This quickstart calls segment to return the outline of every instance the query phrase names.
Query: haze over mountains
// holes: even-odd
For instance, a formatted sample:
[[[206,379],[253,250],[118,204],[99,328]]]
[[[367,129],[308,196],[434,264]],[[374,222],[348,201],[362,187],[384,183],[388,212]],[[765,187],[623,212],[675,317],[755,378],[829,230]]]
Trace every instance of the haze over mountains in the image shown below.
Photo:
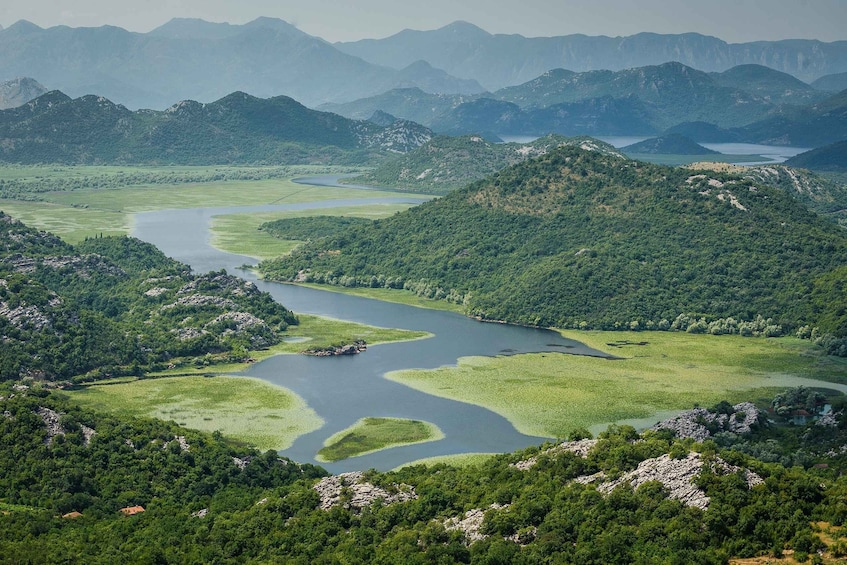
[[[260,18],[242,26],[178,18],[148,33],[133,33],[117,27],[73,28],[62,26],[44,29],[23,20],[0,31],[0,81],[28,75],[75,98],[87,94],[101,95],[130,108],[165,108],[177,100],[192,99],[207,103],[239,90],[260,97],[287,95],[311,107],[326,102],[347,102],[402,87],[417,87],[428,93],[475,94],[529,81],[552,69],[561,68],[577,72],[601,69],[614,71],[675,61],[706,72],[721,72],[740,64],[762,64],[807,81],[847,71],[847,42],[826,43],[810,40],[763,42],[729,45],[719,39],[695,34],[668,35],[642,34],[620,38],[573,36],[529,39],[518,35],[492,35],[470,24],[458,22],[434,31],[404,31],[386,39],[332,44],[306,33],[280,19]]]
[[[238,90],[262,97],[288,95],[308,105],[329,101],[350,100],[402,86],[414,86],[442,92],[478,92],[483,89],[472,80],[460,80],[421,62],[413,62],[408,69],[397,70],[374,65],[340,51],[321,39],[306,34],[282,20],[261,18],[244,25],[217,24],[196,20],[176,19],[146,34],[130,32],[117,27],[81,28],[56,27],[45,30],[23,20],[0,32],[0,78],[31,76],[74,97],[90,94],[98,94],[129,107],[163,109],[178,100],[189,99],[208,102]]]
[[[819,91],[788,74],[759,65],[742,65],[720,73],[706,73],[676,62],[614,71],[603,70],[579,72],[562,69],[552,69],[525,83],[482,95],[433,95],[414,88],[398,89],[344,104],[325,104],[320,108],[361,120],[379,110],[426,125],[438,133],[457,135],[477,133],[493,137],[498,134],[539,136],[554,133],[565,135],[651,135],[671,130],[701,142],[746,142],[814,147],[847,138],[847,99],[843,93],[833,94]]]
[[[578,72],[599,69],[617,70],[676,61],[703,71],[718,72],[742,64],[760,64],[785,72],[807,81],[829,74],[847,71],[847,41],[828,43],[812,40],[790,40],[729,44],[717,38],[694,33],[667,35],[644,33],[623,37],[573,35],[554,37],[527,38],[519,35],[491,34],[469,23],[459,21],[433,31],[404,30],[388,38],[335,44],[339,49],[373,63],[400,69],[413,61],[423,59],[453,75],[476,79],[487,89],[492,90],[528,81],[550,69],[563,68]]]

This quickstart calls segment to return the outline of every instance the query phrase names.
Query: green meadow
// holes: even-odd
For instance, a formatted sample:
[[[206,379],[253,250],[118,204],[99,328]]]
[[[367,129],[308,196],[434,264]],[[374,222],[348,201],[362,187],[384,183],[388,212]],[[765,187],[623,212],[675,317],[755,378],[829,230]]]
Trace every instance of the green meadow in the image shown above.
[[[0,199],[0,210],[30,226],[53,233],[69,243],[74,244],[87,238],[100,235],[109,236],[116,236],[129,234],[131,230],[131,218],[124,213],[67,206],[44,202],[24,201]]]
[[[311,283],[299,283],[297,285],[325,291],[364,297],[416,307],[460,313],[464,313],[463,306],[443,300],[430,299],[420,296],[409,290],[379,288],[351,287]]]
[[[227,171],[237,171],[235,167],[40,167],[0,166],[0,181],[30,181],[34,183],[49,183],[51,178],[79,179],[81,184],[97,182],[100,187],[60,191],[24,193],[20,195],[27,200],[0,199],[0,210],[36,228],[51,231],[72,244],[95,235],[128,235],[132,229],[131,217],[133,213],[165,209],[296,203],[342,199],[397,197],[397,192],[311,186],[294,183],[291,179],[237,180],[218,180],[206,182],[179,182],[180,175],[218,173],[225,178]],[[163,179],[176,178],[176,182],[156,184],[127,184],[127,178],[136,173],[146,177],[159,175]],[[325,167],[298,167],[292,175],[325,174],[330,170]],[[333,172],[351,172],[348,167]],[[397,210],[375,212],[389,214]]]
[[[272,236],[266,232],[258,229],[261,224],[283,218],[304,217],[324,215],[333,216],[349,216],[372,219],[377,219],[387,217],[410,208],[412,204],[365,204],[357,206],[349,206],[326,209],[313,209],[290,212],[275,212],[225,215],[215,217],[212,222],[212,237],[211,244],[218,249],[232,253],[250,256],[259,260],[270,259],[289,253],[303,242],[295,240],[283,240]],[[364,191],[359,191],[358,197]]]
[[[263,450],[271,449],[278,450],[288,448],[298,436],[322,427],[323,421],[300,397],[285,389],[271,385],[261,380],[244,377],[195,377],[142,379],[131,382],[101,382],[70,392],[70,397],[85,407],[132,416],[172,420],[184,426],[208,432],[219,431],[225,436]]]
[[[460,359],[458,366],[429,370],[410,370],[391,373],[386,377],[427,393],[483,406],[505,416],[524,434],[563,438],[576,428],[601,429],[611,422],[640,419],[647,425],[651,417],[700,405],[708,406],[725,399],[734,402],[745,400],[764,401],[781,389],[801,384],[823,386],[817,379],[842,383],[847,382],[847,360],[826,357],[810,343],[794,339],[772,339],[701,335],[667,332],[579,332],[563,331],[563,335],[618,357],[609,359],[550,353],[497,357],[469,357]]]
[[[444,434],[438,427],[431,423],[414,420],[395,418],[363,418],[350,427],[335,434],[326,440],[322,449],[318,453],[316,458],[320,461],[335,461],[361,455],[394,446],[436,441],[443,438]]]
[[[406,463],[394,469],[396,471],[406,467],[421,465],[431,467],[442,464],[454,467],[464,468],[478,466],[488,461],[498,454],[494,453],[465,453],[459,454],[439,456],[421,459]]]

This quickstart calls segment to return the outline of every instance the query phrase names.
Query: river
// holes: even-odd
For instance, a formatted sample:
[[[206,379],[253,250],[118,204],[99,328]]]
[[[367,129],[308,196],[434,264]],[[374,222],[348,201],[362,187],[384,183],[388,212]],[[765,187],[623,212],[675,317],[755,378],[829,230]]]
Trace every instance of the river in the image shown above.
[[[280,453],[297,461],[316,463],[315,456],[327,438],[365,417],[392,417],[416,419],[434,423],[446,434],[442,440],[393,448],[333,463],[318,463],[333,472],[369,469],[387,470],[418,458],[474,452],[507,452],[538,444],[548,439],[520,434],[504,417],[484,408],[430,395],[382,377],[389,371],[416,368],[427,369],[456,364],[459,357],[500,355],[534,352],[556,352],[600,356],[606,355],[548,330],[481,322],[453,313],[419,308],[290,285],[261,281],[242,265],[255,263],[254,259],[221,251],[210,246],[210,226],[213,216],[240,213],[299,210],[370,204],[422,202],[422,198],[399,196],[395,198],[379,198],[278,205],[168,210],[135,214],[134,235],[159,247],[164,253],[191,266],[195,273],[223,269],[252,281],[294,312],[329,317],[377,326],[426,331],[435,335],[429,339],[372,346],[361,355],[334,357],[279,355],[252,365],[244,374],[287,388],[302,397],[325,422],[324,427],[298,438],[291,447]]]

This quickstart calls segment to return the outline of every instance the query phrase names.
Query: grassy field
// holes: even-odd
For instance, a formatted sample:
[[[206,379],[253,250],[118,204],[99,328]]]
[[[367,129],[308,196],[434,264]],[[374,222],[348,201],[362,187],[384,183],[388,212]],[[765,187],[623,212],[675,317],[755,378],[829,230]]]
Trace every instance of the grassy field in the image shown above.
[[[0,199],[0,210],[32,227],[52,232],[68,242],[73,244],[92,236],[102,234],[108,236],[129,234],[131,230],[131,219],[128,215],[120,213],[76,207],[72,207],[42,202],[34,202]]]
[[[410,291],[393,289],[357,287],[353,288],[331,285],[308,283],[298,283],[298,286],[303,286],[320,290],[358,296],[423,308],[464,313],[461,305],[441,300],[430,299],[419,296]]]
[[[215,377],[180,377],[138,380],[133,382],[99,383],[69,392],[72,399],[89,408],[130,415],[172,420],[184,426],[210,432],[218,430],[226,437],[252,445],[262,450],[272,449],[277,450],[288,448],[298,436],[319,428],[324,423],[300,397],[289,391],[252,378],[219,376]]]
[[[466,453],[460,454],[439,456],[421,459],[406,463],[394,469],[396,471],[405,467],[420,465],[430,467],[441,464],[461,468],[481,465],[498,454],[492,453]]]
[[[335,434],[326,440],[323,448],[317,454],[317,461],[336,461],[353,457],[395,446],[427,442],[441,439],[445,436],[438,427],[431,423],[414,420],[391,418],[363,418],[350,427]]]
[[[211,245],[226,252],[250,256],[260,260],[275,258],[288,253],[303,242],[292,240],[280,240],[257,228],[263,223],[285,218],[325,215],[336,216],[348,216],[375,219],[387,217],[410,208],[411,204],[378,204],[374,205],[351,206],[326,209],[315,209],[292,212],[275,212],[252,214],[239,214],[218,216],[213,219]]]
[[[578,427],[601,429],[611,422],[635,419],[648,419],[660,413],[690,408],[697,404],[708,406],[725,399],[732,401],[765,399],[773,395],[776,390],[800,384],[811,384],[802,379],[820,379],[843,383],[847,374],[847,360],[819,355],[810,343],[794,339],[743,338],[736,336],[716,336],[666,332],[561,332],[566,336],[622,358],[614,360],[550,353],[491,358],[471,357],[460,359],[458,366],[428,371],[414,370],[389,373],[388,378],[428,393],[484,406],[506,417],[523,433],[551,437],[563,437]],[[623,345],[628,342],[646,345]]]
[[[295,203],[341,199],[397,197],[395,192],[312,186],[294,183],[290,180],[274,179],[258,181],[235,181],[173,185],[158,185],[147,187],[131,187],[115,189],[83,190],[45,194],[45,200],[67,206],[88,206],[96,209],[129,213],[165,209]]]
[[[295,183],[288,179],[238,180],[131,186],[38,193],[39,202],[12,200],[0,200],[0,209],[34,227],[50,231],[73,244],[89,236],[130,234],[132,227],[130,214],[145,211],[180,208],[275,204],[362,198],[397,197],[397,192],[309,186]],[[187,171],[226,170],[226,167],[28,167],[0,166],[0,179],[48,178],[52,175],[116,177],[116,184],[120,184],[119,177],[136,171],[169,173]],[[297,174],[309,174],[309,168],[298,167]],[[326,167],[321,167],[314,172],[327,173]]]

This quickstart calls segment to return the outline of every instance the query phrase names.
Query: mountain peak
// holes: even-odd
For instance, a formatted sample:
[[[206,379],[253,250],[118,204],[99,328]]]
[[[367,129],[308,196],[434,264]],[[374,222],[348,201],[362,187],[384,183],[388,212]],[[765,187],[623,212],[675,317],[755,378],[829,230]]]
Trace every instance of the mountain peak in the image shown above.
[[[457,20],[437,30],[437,31],[451,33],[457,35],[463,35],[471,37],[489,37],[492,35],[483,29],[469,22],[461,20]]]
[[[241,26],[248,29],[262,28],[271,29],[276,31],[280,31],[288,33],[295,32],[303,35],[307,35],[295,26],[281,19],[262,16],[255,19]]]
[[[238,32],[238,27],[227,23],[216,23],[197,18],[174,18],[149,32],[151,36],[167,37],[183,39],[218,39],[232,36]]]
[[[37,25],[25,19],[21,19],[16,22],[7,28],[6,27],[6,31],[12,32],[13,31],[21,33],[34,32],[39,31],[43,31],[43,29]]]

